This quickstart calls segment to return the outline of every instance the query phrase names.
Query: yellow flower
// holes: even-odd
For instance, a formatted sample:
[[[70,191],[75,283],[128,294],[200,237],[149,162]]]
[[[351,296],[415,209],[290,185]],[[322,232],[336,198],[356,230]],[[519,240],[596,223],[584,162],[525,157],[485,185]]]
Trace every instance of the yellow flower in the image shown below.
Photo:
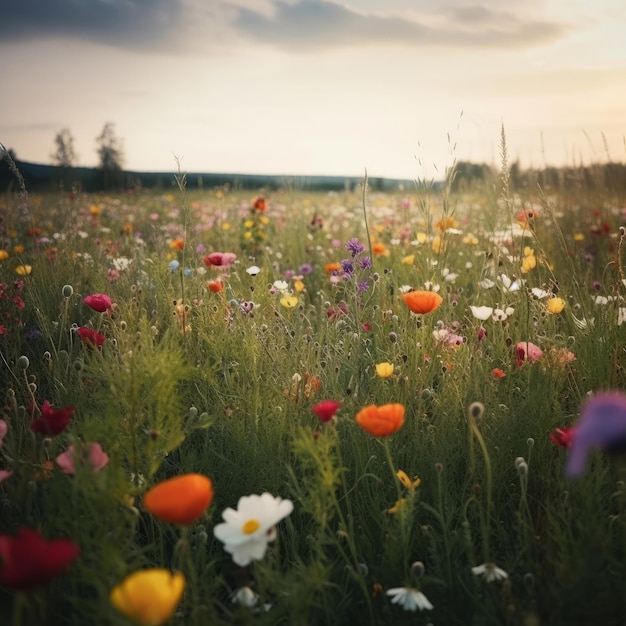
[[[20,255],[24,253],[25,248],[24,245],[20,244],[13,246],[13,250],[16,255]]]
[[[231,224],[227,222],[224,222],[221,227],[222,227],[222,230],[227,231],[231,229]]]
[[[252,238],[252,233],[250,231],[246,231],[243,236],[244,236],[244,239],[248,240]]]
[[[20,265],[15,268],[16,273],[21,276],[25,276],[30,274],[32,271],[32,267],[29,265]]]
[[[9,258],[9,254],[6,250],[2,249],[0,249],[0,261],[3,261]]]
[[[415,259],[415,255],[413,254],[406,256],[402,259],[402,263],[405,265],[409,265],[409,266],[413,265]]]
[[[393,506],[386,511],[391,514],[395,514],[399,513],[406,504],[406,498],[402,498],[398,500],[397,500]]]
[[[431,246],[434,253],[437,254],[443,252],[444,248],[443,242],[441,236],[437,235],[433,238]]]
[[[468,234],[464,236],[462,240],[464,244],[469,245],[478,245],[479,241],[473,234],[469,233]]]
[[[283,296],[280,300],[280,304],[284,307],[289,309],[293,308],[297,305],[299,301],[297,297],[295,296],[285,295],[287,296]]]
[[[526,273],[535,268],[536,266],[536,258],[534,254],[534,250],[528,246],[524,248],[524,258],[522,264],[522,272]]]
[[[565,300],[559,297],[554,297],[547,300],[546,305],[548,312],[552,314],[558,314],[562,312],[566,304]]]
[[[419,244],[422,244],[426,242],[427,240],[427,234],[423,232],[418,232],[416,235],[416,239]]]
[[[244,221],[244,227],[249,229],[253,227],[254,225],[254,221],[250,219],[246,219],[248,220]]]
[[[393,375],[394,369],[394,364],[387,362],[382,362],[375,365],[376,373],[380,378],[388,378]]]
[[[89,206],[89,211],[90,215],[95,216],[99,216],[102,212],[102,208],[97,205],[93,204]]]
[[[412,481],[407,474],[403,470],[399,470],[395,473],[397,477],[403,485],[403,486],[412,491],[418,488],[421,484],[421,480],[418,476]]]
[[[305,286],[302,280],[300,279],[295,279],[294,282],[294,288],[297,293],[301,293],[305,288]]]
[[[217,190],[215,193],[216,198],[220,199],[224,197],[224,194],[222,190]]]
[[[263,215],[259,217],[259,222],[264,225],[270,224],[269,223],[269,218],[266,216]]]
[[[110,603],[119,611],[142,626],[159,626],[165,623],[173,613],[180,601],[185,587],[185,576],[179,572],[172,574],[167,570],[155,568],[153,569],[139,570],[130,575],[110,592]]]
[[[583,241],[584,241],[585,237],[586,236],[582,233],[579,232],[574,234],[574,241],[578,242]]]

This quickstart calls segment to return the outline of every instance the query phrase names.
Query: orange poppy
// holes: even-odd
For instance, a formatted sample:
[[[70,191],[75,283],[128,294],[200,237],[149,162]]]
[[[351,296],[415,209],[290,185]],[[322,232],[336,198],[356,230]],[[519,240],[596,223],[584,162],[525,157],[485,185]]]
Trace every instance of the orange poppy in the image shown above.
[[[184,239],[180,237],[178,237],[169,243],[169,245],[170,249],[175,250],[183,250],[184,246]]]
[[[372,405],[363,408],[356,416],[356,422],[365,430],[374,436],[381,437],[389,436],[395,432],[403,425],[404,421],[405,407],[399,403],[392,403],[380,406]]]
[[[385,255],[387,252],[387,248],[385,244],[380,242],[378,243],[374,243],[372,247],[372,251],[374,255]]]
[[[146,509],[158,518],[171,523],[190,524],[202,515],[211,503],[214,494],[211,480],[205,476],[194,472],[163,481],[145,493],[143,499]]]
[[[223,287],[223,283],[219,280],[215,280],[213,281],[209,281],[207,284],[209,290],[213,293],[218,293],[222,291]]]
[[[431,291],[424,291],[418,290],[401,294],[401,297],[413,313],[420,314],[425,314],[431,312],[439,307],[443,301],[442,297],[438,293]]]
[[[324,265],[327,274],[331,274],[335,271],[337,271],[341,270],[342,265],[338,262],[331,262]]]

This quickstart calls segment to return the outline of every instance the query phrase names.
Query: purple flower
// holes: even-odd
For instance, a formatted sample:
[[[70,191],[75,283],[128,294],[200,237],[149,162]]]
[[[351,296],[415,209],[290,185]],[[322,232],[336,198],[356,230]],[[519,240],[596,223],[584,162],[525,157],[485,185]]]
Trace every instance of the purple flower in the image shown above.
[[[566,475],[571,478],[577,478],[583,475],[585,471],[588,454],[593,449],[599,448],[609,452],[616,452],[624,449],[626,445],[626,394],[620,391],[610,391],[606,392],[599,392],[587,400],[583,407],[571,445],[566,467]]]
[[[357,288],[359,292],[366,292],[369,287],[369,285],[367,281],[363,281],[358,283]]]
[[[360,254],[365,250],[365,246],[362,244],[360,244],[357,238],[353,238],[345,244],[345,249],[351,252],[352,257],[355,257]]]
[[[341,261],[341,266],[345,274],[351,275],[354,271],[354,267],[353,262],[348,259],[346,259]]]
[[[363,257],[360,261],[360,265],[361,269],[368,269],[372,267],[372,262],[370,257]]]
[[[300,274],[304,276],[310,274],[313,270],[311,265],[307,264],[304,264],[300,266],[298,270],[299,274]]]

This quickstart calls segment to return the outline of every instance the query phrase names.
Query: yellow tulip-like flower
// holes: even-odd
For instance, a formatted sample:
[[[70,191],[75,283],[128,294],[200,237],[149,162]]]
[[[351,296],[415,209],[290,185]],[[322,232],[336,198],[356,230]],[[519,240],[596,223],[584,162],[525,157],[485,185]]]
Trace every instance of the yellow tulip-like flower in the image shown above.
[[[536,267],[536,258],[534,254],[534,250],[528,246],[524,248],[524,258],[522,263],[522,267],[521,269],[522,273],[526,273],[530,271]]]
[[[294,282],[294,289],[297,293],[301,293],[305,288],[304,282],[300,279],[295,279]]]
[[[280,300],[280,304],[284,307],[290,309],[296,307],[299,301],[297,297],[290,295],[286,295],[288,296],[283,296]]]
[[[548,312],[552,314],[558,314],[562,312],[566,304],[565,300],[559,297],[554,297],[547,300],[546,305]]]
[[[421,480],[418,476],[412,481],[407,474],[402,470],[398,470],[396,473],[397,478],[399,479],[403,486],[412,491],[418,488],[421,484]]]
[[[444,246],[442,238],[438,235],[436,235],[433,239],[431,245],[432,250],[436,254],[438,254],[444,251]]]
[[[387,362],[383,362],[376,364],[375,368],[377,376],[381,378],[388,378],[393,375],[394,369],[394,364]]]
[[[110,603],[119,611],[142,626],[159,626],[165,623],[173,613],[180,601],[185,587],[185,576],[179,572],[172,574],[166,569],[153,568],[153,569],[139,570],[130,575],[110,592]]]
[[[25,248],[24,245],[20,244],[13,246],[13,250],[16,255],[20,255],[24,253]]]
[[[402,260],[402,264],[410,266],[413,265],[415,258],[415,254],[405,256]]]
[[[397,500],[392,507],[391,507],[386,511],[390,514],[396,514],[400,512],[406,504],[406,498],[402,498],[398,500]]]
[[[29,265],[20,265],[15,268],[16,273],[21,276],[23,276],[30,275],[32,271],[32,267]]]

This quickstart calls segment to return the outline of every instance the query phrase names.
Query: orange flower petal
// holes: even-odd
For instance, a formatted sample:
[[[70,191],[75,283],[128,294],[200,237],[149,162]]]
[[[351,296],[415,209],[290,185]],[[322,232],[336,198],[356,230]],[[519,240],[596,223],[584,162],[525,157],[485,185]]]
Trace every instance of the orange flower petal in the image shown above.
[[[422,291],[418,290],[401,294],[401,297],[413,313],[420,314],[425,314],[431,312],[440,306],[443,301],[442,297],[438,293],[431,291]]]
[[[204,475],[191,473],[163,481],[145,493],[143,499],[146,509],[158,518],[171,523],[190,524],[202,515],[211,503],[213,496],[213,487],[210,479]]]
[[[391,435],[395,432],[403,425],[405,409],[403,405],[398,403],[392,403],[380,406],[371,405],[364,408],[356,415],[356,422],[365,430],[375,436],[382,437]]]

